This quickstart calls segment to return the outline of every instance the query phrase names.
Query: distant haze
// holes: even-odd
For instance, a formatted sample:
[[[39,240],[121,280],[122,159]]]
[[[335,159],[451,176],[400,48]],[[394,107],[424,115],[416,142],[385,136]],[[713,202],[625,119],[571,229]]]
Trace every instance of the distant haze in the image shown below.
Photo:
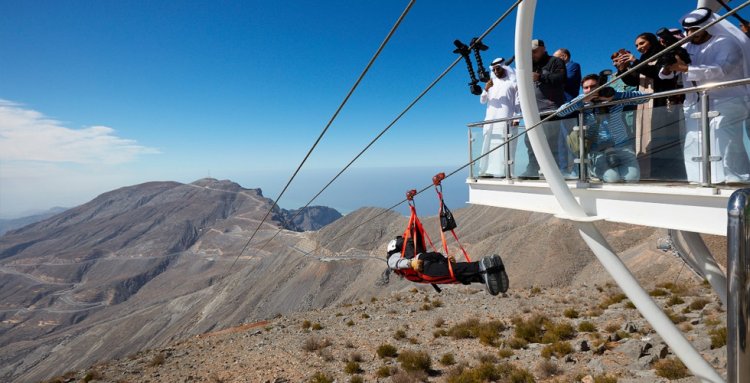
[[[352,168],[346,172],[311,204],[332,207],[345,214],[364,206],[389,207],[404,199],[406,190],[423,188],[431,184],[432,176],[441,171],[448,172],[456,169],[458,165],[449,166],[386,168]],[[190,183],[202,177],[187,178],[183,174],[181,177],[154,179],[136,179],[126,184],[116,184],[110,179],[84,185],[73,185],[74,189],[68,190],[64,184],[54,185],[40,185],[35,183],[27,188],[16,187],[14,191],[5,191],[0,199],[0,218],[15,218],[34,214],[27,214],[31,210],[41,211],[56,206],[76,206],[87,202],[100,194],[113,189],[150,181],[165,181],[172,180],[184,183]],[[278,204],[285,209],[297,209],[307,203],[340,169],[303,169]],[[218,179],[229,179],[246,188],[261,188],[265,197],[275,199],[291,174],[291,170],[274,172],[262,170],[228,174],[213,171],[211,176]],[[453,209],[464,207],[468,197],[468,190],[464,183],[469,171],[465,170],[444,181],[444,192],[447,205]],[[416,198],[418,213],[434,215],[437,210],[436,193],[431,189]],[[404,204],[395,210],[403,214],[408,214],[408,207]]]

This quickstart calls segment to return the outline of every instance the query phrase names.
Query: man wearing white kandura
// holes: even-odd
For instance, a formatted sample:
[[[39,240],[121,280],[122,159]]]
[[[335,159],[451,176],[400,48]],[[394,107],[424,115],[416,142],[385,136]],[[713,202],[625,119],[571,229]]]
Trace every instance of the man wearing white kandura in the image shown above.
[[[503,58],[496,58],[491,65],[491,79],[486,85],[480,97],[480,102],[487,105],[485,120],[507,118],[520,113],[520,108],[516,79],[514,70],[508,66],[504,65],[505,61]],[[484,125],[483,132],[482,155],[506,142],[510,138],[506,136],[506,126],[509,137],[516,135],[518,130],[518,121],[490,123]],[[480,177],[505,177],[505,168],[504,163],[506,150],[510,150],[510,160],[514,159],[517,142],[513,140],[506,146],[495,150],[480,160]]]
[[[676,63],[665,67],[660,73],[660,78],[670,78],[676,74],[682,76],[683,82],[686,86],[698,86],[711,83],[750,78],[750,39],[736,27],[724,19],[703,31],[697,31],[702,27],[716,20],[717,16],[709,8],[699,8],[684,16],[681,22],[691,40],[684,46],[690,55],[691,63],[686,63],[676,56]],[[748,119],[748,107],[750,100],[750,89],[746,86],[734,86],[710,91],[708,95],[710,103],[708,110],[718,112],[718,116],[711,118],[710,124],[711,156],[721,156],[721,160],[711,162],[711,183],[745,183],[750,181],[750,162],[743,141],[743,126]],[[701,156],[702,138],[700,119],[688,118],[686,124],[686,134],[684,148],[684,157],[688,181],[697,182],[701,180],[701,163],[692,159]],[[684,106],[686,117],[700,111],[700,100],[697,94],[688,92]]]

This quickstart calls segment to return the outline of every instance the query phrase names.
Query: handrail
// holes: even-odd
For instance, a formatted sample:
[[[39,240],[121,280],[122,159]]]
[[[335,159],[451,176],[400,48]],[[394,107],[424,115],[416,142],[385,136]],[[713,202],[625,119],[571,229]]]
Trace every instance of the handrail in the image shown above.
[[[728,204],[727,249],[727,277],[728,283],[727,328],[727,364],[728,382],[746,382],[750,376],[750,350],[747,343],[750,330],[748,323],[749,318],[748,301],[750,297],[750,285],[748,285],[748,272],[750,236],[750,189],[741,189],[734,192],[731,196]]]
[[[707,91],[743,85],[750,85],[750,78],[735,80],[708,84],[687,88],[683,88],[638,96],[625,99],[615,100],[607,102],[584,106],[583,109],[590,109],[596,107],[608,106],[645,100],[660,98],[689,93]],[[470,123],[465,126],[469,127],[475,127],[490,123],[503,122],[522,119],[523,115],[514,115],[514,116],[503,118]],[[548,110],[540,112],[540,116],[546,116],[554,113],[557,110]]]

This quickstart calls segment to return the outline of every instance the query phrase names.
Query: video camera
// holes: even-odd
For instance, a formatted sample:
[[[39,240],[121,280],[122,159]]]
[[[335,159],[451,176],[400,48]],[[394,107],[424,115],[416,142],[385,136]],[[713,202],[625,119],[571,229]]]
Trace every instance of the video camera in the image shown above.
[[[689,64],[691,63],[690,56],[686,49],[680,46],[675,46],[657,60],[657,65],[661,66],[667,66],[677,63],[675,56],[679,57],[684,63]],[[662,27],[655,33],[663,42],[665,48],[670,46],[679,41],[668,28]]]

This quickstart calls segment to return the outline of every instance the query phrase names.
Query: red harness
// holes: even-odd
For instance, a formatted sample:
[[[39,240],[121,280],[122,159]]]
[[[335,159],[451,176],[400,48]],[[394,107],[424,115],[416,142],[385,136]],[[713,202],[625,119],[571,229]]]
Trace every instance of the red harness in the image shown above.
[[[410,208],[410,216],[408,224],[403,234],[403,245],[401,251],[401,259],[406,258],[406,252],[410,239],[412,242],[413,256],[426,251],[425,238],[434,252],[436,251],[434,246],[417,215],[413,197],[417,194],[416,190],[411,190],[406,193],[407,201]],[[410,281],[418,283],[431,283],[438,291],[437,284],[449,284],[460,283],[455,277],[453,270],[453,261],[450,256],[445,235],[445,231],[450,231],[458,244],[467,262],[471,262],[469,255],[459,241],[454,229],[451,228],[447,230],[441,230],[441,241],[445,256],[449,258],[448,265],[449,275],[445,276],[437,277],[426,275],[412,269],[405,269],[395,270],[395,273],[402,276]],[[433,183],[439,199],[439,213],[440,217],[450,213],[444,203],[443,199],[441,182],[445,177],[445,173],[440,173],[433,178]]]

